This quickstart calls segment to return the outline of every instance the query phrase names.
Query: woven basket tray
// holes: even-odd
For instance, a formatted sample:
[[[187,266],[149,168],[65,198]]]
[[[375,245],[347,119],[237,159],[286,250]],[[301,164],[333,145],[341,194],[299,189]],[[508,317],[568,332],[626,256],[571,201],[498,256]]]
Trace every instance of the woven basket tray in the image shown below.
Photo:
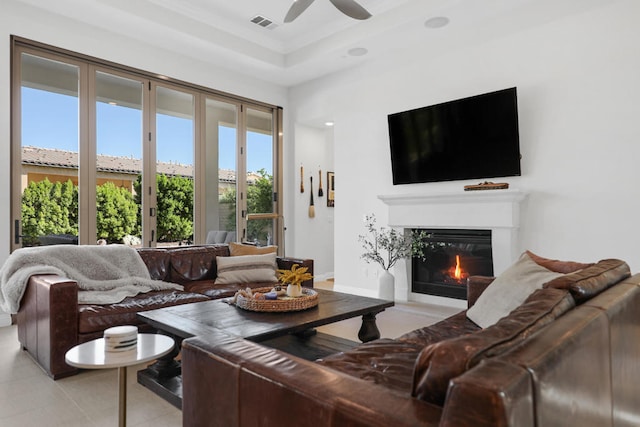
[[[235,305],[240,308],[246,310],[260,312],[276,312],[299,311],[308,309],[314,307],[318,304],[318,295],[315,290],[302,287],[303,296],[295,298],[285,296],[280,297],[276,300],[259,300],[238,295]],[[270,287],[251,289],[254,292],[268,293],[272,288]]]

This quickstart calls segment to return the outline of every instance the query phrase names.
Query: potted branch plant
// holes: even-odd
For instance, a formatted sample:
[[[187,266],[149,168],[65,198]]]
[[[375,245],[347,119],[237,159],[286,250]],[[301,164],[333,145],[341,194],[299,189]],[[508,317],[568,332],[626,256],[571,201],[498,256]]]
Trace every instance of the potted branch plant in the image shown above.
[[[377,228],[375,215],[372,214],[365,217],[365,225],[367,232],[365,235],[359,235],[359,239],[365,252],[360,256],[368,263],[377,263],[382,267],[383,272],[379,279],[379,297],[382,299],[391,300],[395,300],[395,280],[393,275],[388,271],[401,259],[415,257],[424,260],[425,258],[424,250],[426,246],[425,240],[426,232],[422,230],[413,230],[409,233],[405,233],[394,229],[382,227]]]

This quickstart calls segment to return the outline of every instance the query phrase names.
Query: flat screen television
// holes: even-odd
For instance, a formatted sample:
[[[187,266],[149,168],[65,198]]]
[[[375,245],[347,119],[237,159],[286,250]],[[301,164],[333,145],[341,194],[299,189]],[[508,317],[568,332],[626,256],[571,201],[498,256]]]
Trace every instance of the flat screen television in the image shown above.
[[[394,185],[403,184],[516,176],[521,175],[516,87],[388,115],[388,120],[393,181]]]

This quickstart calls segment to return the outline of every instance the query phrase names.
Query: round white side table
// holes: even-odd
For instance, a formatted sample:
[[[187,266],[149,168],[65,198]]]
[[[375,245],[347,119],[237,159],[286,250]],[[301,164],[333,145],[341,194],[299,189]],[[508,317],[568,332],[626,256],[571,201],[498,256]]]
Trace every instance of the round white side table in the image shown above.
[[[127,366],[133,365],[153,360],[168,354],[174,346],[174,340],[168,336],[157,334],[138,334],[136,349],[119,352],[105,352],[105,338],[96,339],[73,347],[65,354],[65,362],[72,366],[85,369],[99,369],[118,368],[119,380],[118,406],[119,414],[119,427],[126,427]]]

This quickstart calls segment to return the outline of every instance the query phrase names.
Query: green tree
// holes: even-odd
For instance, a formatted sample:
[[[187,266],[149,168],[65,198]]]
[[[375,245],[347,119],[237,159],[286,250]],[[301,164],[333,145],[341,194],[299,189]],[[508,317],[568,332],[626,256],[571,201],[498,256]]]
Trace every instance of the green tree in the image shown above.
[[[58,182],[52,183],[47,178],[38,182],[30,182],[22,196],[22,231],[25,245],[35,244],[39,236],[54,234],[69,234],[78,236],[78,188],[69,180],[63,183]]]
[[[193,196],[194,188],[192,179],[178,176],[169,177],[162,174],[156,175],[157,195],[156,193],[157,201],[157,242],[176,242],[186,240],[191,240],[193,235]],[[141,207],[141,178],[139,175],[134,186],[136,194],[135,199],[136,203]]]
[[[138,225],[138,206],[135,202],[132,194],[124,188],[116,187],[112,182],[109,182],[97,187],[96,199],[97,205],[97,239],[105,239],[109,243],[122,242],[124,235],[140,235],[140,229]]]
[[[247,191],[247,209],[248,213],[269,213],[273,212],[273,176],[267,173],[265,169],[260,169],[257,173],[259,177],[254,183],[248,186]],[[263,243],[267,242],[267,235],[271,232],[272,226],[272,220],[267,219],[263,220],[258,220],[248,221],[247,240],[257,240]],[[228,230],[235,230],[236,218],[236,188],[225,190],[219,202],[229,204],[230,212],[226,220],[226,226]]]

